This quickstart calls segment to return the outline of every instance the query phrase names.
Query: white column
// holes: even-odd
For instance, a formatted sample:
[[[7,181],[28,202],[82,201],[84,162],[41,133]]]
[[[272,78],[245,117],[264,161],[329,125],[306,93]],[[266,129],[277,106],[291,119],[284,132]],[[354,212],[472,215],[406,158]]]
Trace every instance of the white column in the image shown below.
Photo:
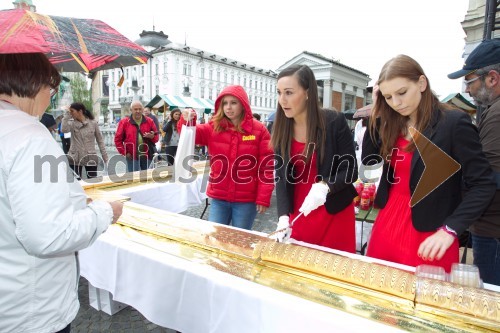
[[[342,98],[341,103],[341,109],[338,111],[344,111],[345,107],[345,97],[346,83],[342,83],[342,93],[341,100]]]
[[[324,82],[323,93],[323,107],[326,108],[331,108],[332,106],[332,84],[333,80],[332,79],[328,79],[323,81]]]

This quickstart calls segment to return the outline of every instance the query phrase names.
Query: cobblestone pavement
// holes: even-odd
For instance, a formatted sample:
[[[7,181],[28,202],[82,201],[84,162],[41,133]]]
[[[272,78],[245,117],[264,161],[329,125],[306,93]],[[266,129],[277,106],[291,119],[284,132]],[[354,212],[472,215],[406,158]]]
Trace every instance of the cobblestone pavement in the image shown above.
[[[135,309],[129,306],[122,310],[112,316],[100,311],[98,311],[89,305],[88,284],[87,280],[81,276],[80,280],[79,291],[80,309],[75,319],[72,324],[72,333],[78,332],[85,333],[90,332],[94,333],[103,332],[128,332],[139,333],[143,332],[168,333],[175,333],[170,329],[161,327],[148,321],[142,314]],[[271,201],[271,206],[264,214],[257,214],[254,224],[253,230],[261,231],[268,233],[275,230],[277,221],[276,202],[276,197],[274,192]],[[205,203],[190,208],[181,214],[193,217],[200,217],[205,207]],[[203,219],[207,221],[208,215],[208,208],[204,215]],[[107,155],[115,155],[117,151],[110,151]],[[118,169],[117,172],[121,173],[125,170]]]

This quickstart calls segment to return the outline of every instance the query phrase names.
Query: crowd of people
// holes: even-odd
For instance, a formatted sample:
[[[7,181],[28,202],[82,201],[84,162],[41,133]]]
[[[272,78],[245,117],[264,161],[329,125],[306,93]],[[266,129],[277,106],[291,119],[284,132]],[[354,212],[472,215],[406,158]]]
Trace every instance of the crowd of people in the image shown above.
[[[210,158],[210,173],[207,194],[210,198],[209,221],[251,230],[255,217],[269,208],[272,194],[276,189],[278,219],[275,237],[277,241],[296,240],[353,253],[356,249],[355,212],[353,201],[357,194],[353,184],[357,179],[359,164],[382,164],[382,173],[374,202],[379,209],[367,248],[367,256],[412,266],[427,264],[443,267],[448,273],[453,264],[459,262],[459,236],[467,230],[471,233],[474,261],[484,282],[500,285],[500,62],[500,40],[485,40],[471,53],[462,69],[449,75],[450,79],[464,78],[465,90],[481,108],[476,126],[468,114],[438,100],[422,67],[411,56],[399,55],[389,60],[382,68],[373,91],[373,107],[370,118],[361,123],[354,138],[343,114],[320,106],[316,78],[307,65],[293,65],[280,71],[277,80],[278,103],[271,134],[252,111],[246,91],[239,85],[226,86],[217,97],[213,116],[206,122],[199,122],[193,109],[173,109],[161,127],[155,115],[139,101],[131,102],[131,115],[120,120],[114,140],[118,152],[125,157],[128,172],[151,168],[153,157],[164,153],[168,164],[174,164],[184,126],[194,126],[196,145],[207,147]],[[58,124],[44,112],[61,79],[56,69],[43,54],[0,54],[0,123],[2,143],[0,147],[0,186],[5,196],[0,196],[3,232],[0,238],[0,311],[0,331],[33,331],[68,332],[78,309],[75,252],[88,246],[122,214],[122,203],[88,200],[79,183],[66,176],[71,169],[79,177],[95,178],[100,160],[95,148],[97,142],[104,164],[108,159],[101,133],[92,113],[81,102],[72,103],[60,123],[59,133],[69,141],[63,144],[64,152],[43,125],[54,133]],[[424,174],[426,155],[437,148],[460,166],[439,184],[431,188],[415,202],[413,197]],[[33,162],[36,155],[59,156],[63,162],[57,165],[57,183],[47,176],[33,183],[34,169],[47,167]],[[355,141],[362,150],[358,162]],[[418,143],[425,139],[426,147],[423,151]],[[162,149],[157,149],[161,135]],[[30,303],[30,311],[23,310]]]

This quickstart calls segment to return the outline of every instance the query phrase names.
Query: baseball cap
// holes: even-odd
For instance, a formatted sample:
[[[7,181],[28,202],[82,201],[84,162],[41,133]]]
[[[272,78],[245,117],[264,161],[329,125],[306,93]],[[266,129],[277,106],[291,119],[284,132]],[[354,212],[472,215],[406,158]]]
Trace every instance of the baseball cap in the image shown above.
[[[499,63],[500,63],[500,39],[491,39],[489,40],[485,40],[478,45],[470,54],[466,60],[464,65],[462,69],[447,75],[451,79],[456,79],[465,76],[478,69]]]

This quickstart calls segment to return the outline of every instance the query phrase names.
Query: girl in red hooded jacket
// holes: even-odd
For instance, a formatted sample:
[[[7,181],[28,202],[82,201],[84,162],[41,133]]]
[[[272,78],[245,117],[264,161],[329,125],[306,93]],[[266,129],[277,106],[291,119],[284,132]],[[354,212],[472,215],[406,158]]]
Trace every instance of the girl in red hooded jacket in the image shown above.
[[[270,134],[262,123],[253,118],[247,94],[241,86],[235,85],[224,88],[219,95],[215,103],[215,114],[207,124],[197,124],[195,144],[207,146],[210,157],[210,176],[206,195],[212,199],[209,214],[209,221],[220,223],[250,230],[257,212],[262,213],[269,207],[271,195],[274,188],[273,169],[273,151],[270,145]],[[179,132],[181,127],[191,116],[189,110],[184,110],[182,119],[178,122]]]

